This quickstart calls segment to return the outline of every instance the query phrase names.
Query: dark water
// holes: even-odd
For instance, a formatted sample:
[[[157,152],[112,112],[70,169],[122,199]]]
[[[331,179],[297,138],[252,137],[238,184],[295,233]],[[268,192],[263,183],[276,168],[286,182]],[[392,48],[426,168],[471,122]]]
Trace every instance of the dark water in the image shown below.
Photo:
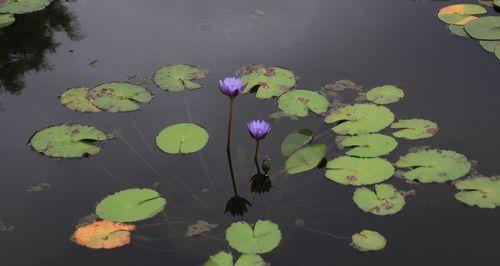
[[[431,139],[400,143],[400,147],[388,157],[393,161],[410,147],[424,145],[455,150],[479,162],[478,170],[485,175],[499,174],[498,153],[500,129],[497,116],[500,112],[498,79],[500,65],[494,56],[483,51],[475,41],[451,36],[434,14],[439,8],[451,3],[380,0],[241,1],[81,0],[65,3],[57,1],[44,11],[18,17],[15,24],[0,31],[0,126],[0,222],[14,226],[14,231],[0,233],[0,265],[11,266],[38,265],[200,265],[212,254],[225,249],[224,230],[235,219],[223,213],[225,203],[232,195],[224,147],[228,100],[215,90],[217,79],[231,74],[241,66],[257,63],[287,67],[300,76],[299,87],[316,90],[326,83],[349,78],[366,88],[388,83],[405,88],[406,99],[390,107],[398,118],[428,118],[439,123],[440,133]],[[390,217],[377,217],[365,214],[352,203],[353,188],[338,185],[325,178],[323,169],[297,175],[276,177],[272,193],[251,197],[247,179],[253,172],[252,155],[253,145],[243,124],[250,119],[265,118],[277,109],[274,101],[260,101],[247,96],[236,99],[233,151],[238,189],[254,204],[244,220],[270,219],[279,224],[283,234],[281,246],[263,257],[274,265],[491,265],[500,259],[498,251],[500,215],[499,211],[466,207],[453,199],[454,188],[448,184],[411,186],[394,178],[390,182],[402,189],[415,189],[417,193],[402,211]],[[112,176],[121,178],[136,187],[149,187],[159,182],[158,190],[168,198],[167,217],[177,223],[136,230],[131,245],[113,250],[94,250],[83,248],[69,241],[76,220],[93,211],[95,204],[107,195],[129,187]],[[151,76],[158,67],[173,63],[188,63],[211,70],[202,90],[174,94],[160,91],[150,84],[146,86],[158,95],[140,111],[125,114],[83,114],[70,111],[59,104],[57,97],[66,88],[127,80],[127,75]],[[35,130],[63,122],[91,124],[108,132],[119,131],[123,138],[107,142],[97,156],[79,160],[54,160],[32,152],[26,143]],[[188,110],[193,121],[204,126],[210,132],[210,141],[201,153],[187,156],[167,156],[154,147],[154,137],[158,131],[168,125],[189,120]],[[283,167],[284,160],[279,151],[280,142],[293,129],[308,127],[318,133],[328,129],[317,115],[297,121],[280,120],[265,140],[261,152],[272,156],[274,173]],[[347,237],[365,228],[380,231],[388,240],[388,246],[381,252],[361,253],[349,246],[349,240],[338,239],[293,226],[295,219],[303,219],[308,228]],[[188,224],[199,219],[219,224],[219,228],[206,237],[185,240],[183,235]],[[32,183],[47,182],[52,186],[39,193],[26,191]],[[264,10],[265,17],[255,19],[250,15],[253,10]],[[331,159],[343,152],[332,147],[327,157]],[[101,60],[97,68],[88,67],[93,59]],[[158,217],[138,225],[162,222]],[[327,141],[333,147],[333,134]]]

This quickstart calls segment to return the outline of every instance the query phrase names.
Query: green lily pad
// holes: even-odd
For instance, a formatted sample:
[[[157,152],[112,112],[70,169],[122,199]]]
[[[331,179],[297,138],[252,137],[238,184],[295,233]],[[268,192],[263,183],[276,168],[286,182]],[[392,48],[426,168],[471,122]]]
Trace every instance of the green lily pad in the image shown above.
[[[30,145],[37,151],[49,157],[62,158],[74,158],[97,154],[101,148],[90,143],[93,141],[103,141],[107,139],[106,134],[103,132],[91,126],[79,124],[62,124],[64,125],[51,126],[35,133],[30,141]]]
[[[376,157],[386,155],[393,151],[397,146],[397,141],[392,137],[380,134],[375,133],[373,134],[367,134],[347,137],[343,138],[339,145],[341,148],[350,147],[355,147],[350,150],[346,152],[347,155],[359,157]]]
[[[333,111],[323,120],[327,123],[341,123],[332,128],[335,133],[343,135],[352,135],[372,133],[377,132],[389,126],[394,120],[394,114],[387,108],[383,106],[379,106],[372,104],[356,104],[352,105],[349,105]]]
[[[496,48],[500,46],[500,41],[496,40],[491,41],[485,40],[480,40],[479,42],[483,49],[489,52],[494,53],[495,53]]]
[[[216,254],[211,256],[210,256],[209,260],[202,265],[205,266],[260,266],[265,266],[266,264],[264,260],[259,255],[249,254],[245,254],[241,255],[234,265],[233,262],[233,257],[231,253],[225,252],[220,252]]]
[[[500,45],[498,45],[495,49],[495,54],[498,60],[499,59],[500,61]]]
[[[71,88],[65,91],[60,97],[60,102],[68,108],[75,111],[84,112],[100,112],[101,110],[94,105],[87,99],[87,95],[90,88],[82,87],[76,88]]]
[[[298,117],[306,117],[308,114],[308,109],[317,114],[320,114],[326,112],[328,108],[329,104],[328,100],[322,95],[316,92],[307,90],[292,90],[280,96],[278,103],[279,108],[284,112],[290,115]]]
[[[8,0],[4,3],[0,5],[0,13],[21,14],[29,13],[41,10],[48,6],[52,1],[53,0]]]
[[[318,165],[325,156],[328,148],[326,144],[322,143],[316,143],[300,149],[294,152],[286,161],[285,168],[288,174],[295,174],[307,171],[312,169],[318,166]]]
[[[10,14],[0,14],[0,29],[8,26],[14,23],[15,22],[15,18],[14,15]]]
[[[278,246],[281,240],[281,232],[279,229],[278,225],[268,220],[258,220],[253,228],[247,223],[242,221],[233,223],[226,231],[226,238],[229,243],[229,245],[241,253],[246,254],[260,254],[269,252]]]
[[[342,156],[328,162],[326,166],[326,177],[335,182],[345,185],[352,185],[357,186],[374,184],[382,182],[390,178],[394,174],[395,170],[391,163],[381,158],[361,158],[345,156]]]
[[[291,133],[286,137],[282,143],[281,147],[281,151],[284,156],[289,156],[302,147],[308,143],[313,139],[313,133],[311,130],[307,129],[299,129],[301,130],[296,130]]]
[[[240,72],[242,74],[241,78],[243,82],[247,84],[244,93],[248,92],[252,89],[257,86],[257,91],[256,98],[270,98],[281,95],[295,86],[296,82],[294,74],[289,70],[277,67],[265,67],[258,65],[246,67]]]
[[[412,140],[427,138],[434,136],[438,132],[438,128],[437,124],[429,120],[421,119],[402,119],[397,122],[392,124],[390,128],[397,129],[403,129],[393,133],[394,137],[407,139]]]
[[[488,177],[481,176],[472,178],[469,179],[461,180],[455,183],[455,187],[460,190],[460,191],[455,194],[455,198],[460,201],[470,206],[477,206],[481,208],[495,208],[500,206],[500,177],[494,177],[490,178]]]
[[[369,230],[364,230],[358,233],[357,233],[352,236],[352,243],[353,247],[359,250],[364,252],[367,251],[376,251],[384,249],[387,243],[386,239],[380,234],[378,232]]]
[[[476,39],[483,40],[500,40],[500,16],[485,16],[487,17],[482,17],[474,20],[466,24],[464,28],[467,33],[472,37]]]
[[[446,29],[454,35],[461,37],[467,37],[469,36],[466,31],[465,32],[464,26],[458,25],[447,25]]]
[[[404,97],[404,91],[401,89],[395,86],[391,85],[386,85],[378,87],[372,89],[367,92],[366,97],[367,100],[377,104],[387,104],[394,103],[398,101],[402,98]]]
[[[438,15],[439,19],[446,23],[450,24],[459,25],[465,25],[471,21],[478,18],[471,15],[475,15],[487,13],[487,10],[483,7],[479,5],[471,4],[456,4],[449,6],[445,7],[439,10]]]
[[[97,216],[104,220],[108,220],[116,222],[132,222],[144,220],[153,217],[164,209],[166,201],[157,191],[150,189],[145,189],[135,188],[121,191],[106,197],[98,204],[95,211]]]
[[[500,8],[500,0],[493,0],[493,5],[498,8]]]
[[[433,150],[421,150],[416,152],[412,152],[400,157],[394,166],[401,168],[412,168],[412,169],[404,173],[404,177],[409,180],[417,180],[423,183],[428,183],[433,182],[442,183],[450,180],[454,180],[466,175],[471,170],[471,165],[467,158],[464,155],[448,150],[431,149]]]
[[[404,196],[391,185],[387,184],[380,184],[375,186],[375,192],[365,187],[356,189],[353,196],[353,200],[358,207],[364,211],[377,215],[389,215],[394,214],[398,212],[404,207],[405,203]]]
[[[142,87],[141,86],[128,83],[113,82],[96,86],[88,92],[87,99],[98,108],[112,112],[125,112],[137,110],[141,107],[136,103],[148,103],[152,98],[152,94]]]
[[[180,123],[169,126],[164,129],[157,135],[156,139],[156,143],[159,148],[163,151],[170,154],[184,154],[193,153],[200,150],[205,146],[208,141],[209,137],[208,133],[205,129],[198,125],[193,123]]]
[[[192,90],[202,88],[202,85],[191,80],[197,79],[201,79],[206,77],[207,71],[194,66],[183,64],[178,64],[174,65],[165,66],[157,70],[154,76],[154,80],[156,84],[159,88],[173,92],[179,92],[184,90],[184,88],[190,89]]]

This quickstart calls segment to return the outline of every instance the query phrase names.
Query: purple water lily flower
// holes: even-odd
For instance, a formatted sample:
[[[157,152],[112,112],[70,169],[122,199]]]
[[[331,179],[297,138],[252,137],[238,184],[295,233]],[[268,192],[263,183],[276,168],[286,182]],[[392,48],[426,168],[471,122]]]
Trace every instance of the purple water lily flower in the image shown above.
[[[248,122],[247,125],[251,137],[257,140],[263,139],[268,133],[271,129],[271,125],[267,122],[263,120],[253,120],[255,121]]]
[[[222,93],[231,98],[233,98],[242,93],[246,85],[240,78],[234,77],[228,77],[223,80],[219,80],[219,88]]]

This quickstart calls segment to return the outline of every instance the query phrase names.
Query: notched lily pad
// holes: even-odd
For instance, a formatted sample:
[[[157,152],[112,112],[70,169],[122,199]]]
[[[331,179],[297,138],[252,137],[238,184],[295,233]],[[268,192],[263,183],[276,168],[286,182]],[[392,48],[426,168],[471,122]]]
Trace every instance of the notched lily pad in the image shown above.
[[[87,95],[87,99],[98,108],[112,112],[125,112],[138,110],[141,107],[136,103],[148,103],[152,98],[152,94],[141,86],[128,83],[114,82],[99,85],[90,90]]]
[[[77,88],[71,88],[67,90],[59,97],[61,104],[72,110],[82,112],[100,112],[101,110],[94,105],[87,99],[87,95],[89,91],[89,88],[83,87],[79,87]]]
[[[8,26],[14,23],[15,22],[15,18],[14,15],[10,14],[0,14],[0,29]],[[0,6],[1,8],[1,3]]]
[[[467,33],[472,37],[476,39],[483,40],[500,40],[500,16],[485,16],[487,17],[482,17],[474,20],[466,24],[464,28]]]
[[[73,236],[74,241],[78,244],[93,249],[110,249],[120,247],[130,243],[130,232],[136,229],[135,225],[114,222],[105,220],[101,221],[97,221],[77,228]]]
[[[347,137],[341,139],[339,143],[339,148],[351,147],[355,147],[346,152],[347,155],[359,157],[376,157],[386,155],[393,151],[397,146],[397,141],[392,137],[380,134],[375,133],[371,134],[367,134]]]
[[[287,136],[282,143],[281,147],[281,151],[284,156],[289,156],[302,147],[308,143],[313,139],[313,133],[311,130],[307,129],[302,129],[294,131]]]
[[[278,103],[279,108],[286,113],[293,116],[300,117],[304,117],[308,115],[308,109],[317,114],[320,114],[326,112],[328,108],[329,104],[328,100],[322,95],[316,92],[307,90],[292,90],[280,96]]]
[[[395,170],[391,163],[381,158],[361,158],[346,156],[342,156],[328,162],[326,166],[326,177],[335,182],[345,185],[352,185],[356,186],[373,184],[382,182],[390,178],[394,174]]]
[[[241,255],[234,265],[233,262],[233,257],[231,253],[225,252],[220,252],[216,254],[211,256],[210,256],[209,260],[202,265],[205,266],[260,266],[266,266],[265,261],[259,255],[249,254],[245,254]]]
[[[364,230],[358,233],[357,233],[352,236],[352,246],[360,251],[376,251],[384,249],[387,243],[386,239],[380,234],[378,232],[369,230]]]
[[[430,120],[420,119],[402,119],[397,122],[392,124],[390,128],[397,129],[403,129],[393,133],[394,137],[407,139],[412,140],[427,138],[434,136],[438,131],[438,125]]]
[[[367,100],[377,104],[387,104],[394,103],[398,101],[402,98],[404,97],[404,91],[401,89],[395,86],[391,85],[386,85],[378,87],[372,89],[367,92],[366,97]]]
[[[489,177],[479,176],[475,177],[458,181],[454,184],[456,188],[460,191],[455,194],[455,198],[460,201],[470,206],[477,206],[480,208],[495,208],[500,206],[500,177]]]
[[[458,4],[454,5],[448,6],[439,10],[438,15],[439,19],[446,23],[456,25],[465,25],[471,21],[477,19],[477,17],[471,15],[475,15],[487,13],[487,10],[483,7],[479,5],[471,4]]]
[[[91,126],[79,124],[64,124],[49,127],[35,133],[31,139],[30,142],[31,147],[38,152],[50,157],[61,158],[77,158],[96,154],[100,151],[100,147],[94,145],[92,142],[99,141],[103,141],[107,139],[107,137],[105,133]]]
[[[53,0],[8,0],[4,2],[6,3],[0,4],[0,13],[21,14],[29,13],[42,10],[43,9],[47,7],[52,1]]]
[[[404,173],[404,178],[411,180],[417,180],[423,183],[428,183],[433,182],[442,183],[447,181],[454,180],[466,175],[471,170],[471,164],[465,156],[456,152],[448,150],[433,149],[431,150],[423,150],[409,153],[399,158],[399,159],[395,164],[396,167],[403,168],[411,168],[410,170]]]
[[[233,223],[226,231],[226,238],[229,243],[229,245],[241,253],[246,254],[260,254],[269,252],[278,246],[281,240],[281,232],[277,224],[274,223],[269,220],[258,220],[253,228],[247,223],[242,221]]]
[[[209,71],[198,68],[199,67],[183,64],[178,64],[174,65],[165,66],[157,70],[154,76],[154,80],[157,86],[162,89],[173,92],[178,92],[182,91],[186,88],[191,90],[198,89],[202,87],[202,85],[192,80],[205,78]]]
[[[286,69],[277,67],[266,67],[259,65],[252,65],[241,69],[236,73],[241,74],[242,81],[247,84],[244,93],[250,92],[252,89],[257,88],[256,97],[265,99],[279,96],[288,91],[295,86],[296,82],[295,75],[290,71]]]
[[[353,199],[356,205],[365,212],[368,212],[377,215],[389,215],[394,214],[400,211],[405,205],[405,201],[404,196],[391,185],[387,184],[380,184],[375,186],[375,192],[365,187],[356,189],[353,196]]]
[[[179,123],[170,126],[164,129],[157,135],[156,139],[156,143],[159,148],[163,151],[170,154],[184,154],[193,153],[200,150],[205,146],[208,141],[209,137],[208,133],[205,129],[198,125],[193,123]]]
[[[285,169],[288,174],[295,174],[307,171],[317,167],[325,156],[328,148],[326,144],[322,143],[314,143],[314,144],[307,146],[296,151],[288,158],[285,165]]]
[[[351,135],[372,133],[377,132],[389,126],[394,120],[394,114],[387,108],[383,106],[379,106],[372,104],[356,104],[350,105],[332,111],[324,120],[327,123],[340,123],[331,129],[336,133],[343,135]]]

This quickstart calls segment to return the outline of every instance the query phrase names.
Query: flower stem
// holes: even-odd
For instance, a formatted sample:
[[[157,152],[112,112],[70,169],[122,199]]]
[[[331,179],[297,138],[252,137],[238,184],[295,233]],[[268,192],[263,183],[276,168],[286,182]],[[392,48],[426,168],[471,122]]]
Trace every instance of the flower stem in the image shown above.
[[[233,167],[232,160],[231,151],[228,149],[226,152],[228,160],[231,177],[232,184],[234,193],[235,193],[235,196],[238,196],[238,194],[235,179]]]
[[[261,174],[260,168],[259,164],[258,159],[259,146],[260,140],[257,139],[256,142],[255,150],[254,155],[254,161],[259,175],[260,174]]]
[[[231,132],[232,122],[233,108],[234,98],[230,98],[230,104],[229,117],[228,121],[227,138],[226,151],[227,153],[230,149],[231,143]]]

